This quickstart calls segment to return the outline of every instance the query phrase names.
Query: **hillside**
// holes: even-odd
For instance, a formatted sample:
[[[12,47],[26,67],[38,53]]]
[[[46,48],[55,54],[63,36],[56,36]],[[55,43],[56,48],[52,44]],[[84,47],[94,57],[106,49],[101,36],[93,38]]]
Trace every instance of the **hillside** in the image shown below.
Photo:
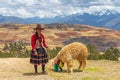
[[[96,46],[98,50],[103,51],[107,48],[110,47],[115,47],[119,49],[120,49],[120,32],[118,31],[113,30],[104,28],[100,28],[93,26],[77,24],[46,24],[46,28],[43,32],[45,36],[46,40],[47,43],[50,48],[53,48],[57,46],[62,46],[70,43],[75,41],[82,42],[86,44],[90,43]],[[30,46],[30,41],[31,35],[32,35],[34,31],[33,29],[35,26],[35,24],[24,25],[22,24],[0,24],[0,46],[4,45],[5,42],[10,42],[19,41],[21,40],[29,44],[27,45]]]
[[[41,67],[39,67],[39,74],[34,75],[34,71],[33,64],[32,66],[29,62],[29,58],[3,58],[1,59],[0,60],[0,80],[119,80],[120,78],[120,65],[119,65],[120,63],[115,61],[101,60],[93,61],[95,60],[89,60],[87,61],[87,65],[84,71],[85,72],[81,72],[77,70],[78,64],[75,60],[74,63],[74,67],[73,65],[74,71],[74,73],[72,74],[68,74],[66,71],[66,64],[63,69],[65,70],[62,72],[54,72],[53,70],[53,66],[51,64],[51,59],[49,62],[46,66],[46,69],[49,75],[42,75],[40,74],[41,70]]]

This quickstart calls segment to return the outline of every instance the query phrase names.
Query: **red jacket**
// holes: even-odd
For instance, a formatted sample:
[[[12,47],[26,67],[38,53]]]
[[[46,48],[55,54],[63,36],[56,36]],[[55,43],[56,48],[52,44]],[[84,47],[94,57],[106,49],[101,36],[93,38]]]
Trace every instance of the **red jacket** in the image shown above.
[[[35,45],[36,45],[36,40],[37,40],[37,37],[36,34],[33,34],[31,38],[31,46],[32,46],[32,49],[36,49],[36,46]],[[40,42],[40,46],[42,46],[42,44],[43,44],[44,47],[47,47],[46,42],[45,42],[45,39],[43,34],[41,34],[42,41]],[[43,43],[41,44],[41,43]]]

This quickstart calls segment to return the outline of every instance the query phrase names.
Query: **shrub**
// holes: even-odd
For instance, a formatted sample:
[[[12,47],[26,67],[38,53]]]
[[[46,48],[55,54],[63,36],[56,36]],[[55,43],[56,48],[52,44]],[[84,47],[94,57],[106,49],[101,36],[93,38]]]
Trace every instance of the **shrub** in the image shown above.
[[[89,54],[88,57],[88,59],[92,60],[96,60],[101,59],[101,57],[100,52],[97,51],[95,46],[91,44],[88,44],[87,46]]]
[[[12,54],[7,53],[0,51],[0,58],[5,58],[14,57],[14,55]]]
[[[51,59],[55,57],[61,49],[61,47],[56,47],[56,48],[48,52],[49,54],[49,59]]]
[[[120,51],[116,48],[111,47],[106,50],[104,56],[103,54],[104,59],[113,60],[118,60],[118,58],[120,55]]]
[[[22,42],[23,41],[20,41],[16,42],[12,42],[7,44],[6,42],[5,45],[3,49],[4,52],[2,52],[0,53],[0,57],[29,57],[29,55],[30,51],[26,48],[26,43]]]

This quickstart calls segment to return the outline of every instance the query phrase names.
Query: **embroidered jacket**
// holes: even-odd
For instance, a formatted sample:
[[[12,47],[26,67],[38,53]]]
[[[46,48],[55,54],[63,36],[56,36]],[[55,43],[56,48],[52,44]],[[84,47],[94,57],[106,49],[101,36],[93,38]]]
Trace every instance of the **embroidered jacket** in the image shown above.
[[[36,43],[38,39],[36,35],[37,34],[33,34],[31,38],[31,43],[32,49],[36,49],[37,47],[36,48]],[[45,35],[41,34],[41,39],[39,41],[40,45],[39,43],[39,46],[43,46],[42,45],[47,48],[47,47],[44,36]]]

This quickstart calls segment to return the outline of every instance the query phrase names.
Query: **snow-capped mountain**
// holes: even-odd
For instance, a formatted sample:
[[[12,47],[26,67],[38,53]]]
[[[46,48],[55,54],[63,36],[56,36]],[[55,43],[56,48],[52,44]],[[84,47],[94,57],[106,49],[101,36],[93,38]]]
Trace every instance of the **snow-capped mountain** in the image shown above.
[[[28,18],[24,19],[12,16],[4,16],[0,15],[0,23],[16,23],[27,24],[42,23],[48,24],[53,23],[59,23],[74,24],[85,24],[94,26],[103,27],[109,28],[117,30],[120,30],[120,14],[114,11],[112,11],[106,10],[108,11],[99,12],[92,14],[85,13],[83,14],[79,14],[79,13],[66,16],[60,15],[62,16],[57,16],[53,18],[40,18],[36,16],[37,17]]]

